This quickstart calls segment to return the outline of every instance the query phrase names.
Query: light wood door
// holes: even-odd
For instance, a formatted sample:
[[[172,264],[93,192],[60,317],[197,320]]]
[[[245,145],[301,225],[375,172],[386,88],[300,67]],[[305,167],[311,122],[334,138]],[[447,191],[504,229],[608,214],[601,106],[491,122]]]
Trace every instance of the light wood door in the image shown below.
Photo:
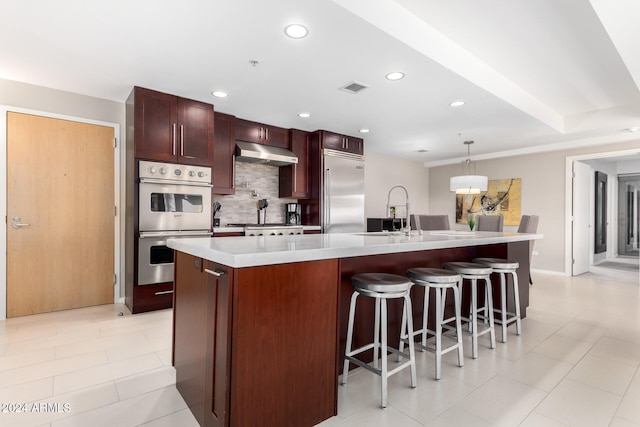
[[[7,316],[12,317],[110,303],[114,300],[114,130],[110,127],[9,112],[7,118]],[[14,217],[22,224],[29,224],[18,228],[13,227]]]

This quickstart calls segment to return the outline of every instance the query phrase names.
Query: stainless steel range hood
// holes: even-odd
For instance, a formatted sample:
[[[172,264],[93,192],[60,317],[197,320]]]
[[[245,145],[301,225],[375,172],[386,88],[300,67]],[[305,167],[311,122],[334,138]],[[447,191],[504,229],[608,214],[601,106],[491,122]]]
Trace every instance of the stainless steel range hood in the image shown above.
[[[283,148],[248,142],[240,141],[236,141],[236,148],[235,152],[237,161],[240,161],[252,163],[259,163],[276,166],[284,166],[298,163],[298,157],[292,152]]]

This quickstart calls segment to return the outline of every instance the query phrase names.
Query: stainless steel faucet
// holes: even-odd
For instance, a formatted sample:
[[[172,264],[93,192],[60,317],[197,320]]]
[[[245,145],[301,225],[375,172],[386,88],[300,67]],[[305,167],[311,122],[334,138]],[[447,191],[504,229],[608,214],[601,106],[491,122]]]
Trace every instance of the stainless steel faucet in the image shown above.
[[[404,227],[402,227],[403,231],[408,232],[410,231],[410,223],[409,202],[409,198],[408,191],[405,186],[399,185],[395,185],[388,191],[388,197],[386,209],[387,209],[387,215],[391,214],[390,213],[390,196],[392,191],[396,188],[400,188],[404,190],[406,198],[405,204],[406,214],[406,218],[405,222]]]

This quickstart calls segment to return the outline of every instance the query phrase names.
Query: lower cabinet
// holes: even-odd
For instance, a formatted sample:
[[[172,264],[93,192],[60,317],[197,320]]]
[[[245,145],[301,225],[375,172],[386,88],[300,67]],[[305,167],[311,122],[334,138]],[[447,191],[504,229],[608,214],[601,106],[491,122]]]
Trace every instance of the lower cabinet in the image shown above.
[[[201,426],[229,426],[229,399],[228,394],[230,365],[229,348],[230,344],[231,310],[230,285],[232,269],[176,251],[176,284],[179,283],[174,294],[174,317],[173,362],[176,372],[176,386],[195,417]]]
[[[167,282],[151,285],[131,285],[131,292],[127,291],[127,305],[133,314],[164,309],[172,307],[173,299],[173,282]]]
[[[176,370],[176,387],[201,426],[246,426],[269,425],[284,427],[312,427],[337,413],[337,375],[338,285],[339,281],[338,260],[326,260],[233,269],[176,251],[176,274],[174,300],[173,364]]]

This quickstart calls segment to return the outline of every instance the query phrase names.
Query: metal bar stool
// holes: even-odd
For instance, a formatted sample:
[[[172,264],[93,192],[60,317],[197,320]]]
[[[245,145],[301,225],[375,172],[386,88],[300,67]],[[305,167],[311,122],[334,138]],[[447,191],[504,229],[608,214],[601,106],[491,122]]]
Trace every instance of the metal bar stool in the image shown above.
[[[413,335],[407,334],[404,328],[401,333],[401,340],[399,350],[403,350],[404,341],[413,342],[416,335],[422,335],[421,343],[413,344],[420,348],[435,353],[435,379],[439,380],[441,376],[441,358],[443,354],[456,349],[458,350],[458,366],[463,367],[462,327],[461,326],[461,302],[458,285],[462,280],[461,276],[453,271],[435,268],[415,268],[407,270],[407,275],[415,285],[425,287],[422,330],[414,330]],[[432,288],[435,293],[435,330],[428,329],[429,295]],[[454,298],[454,316],[449,318],[445,319],[446,296],[448,288],[452,290]],[[427,333],[434,335],[435,339],[435,347],[427,347]],[[455,343],[442,349],[442,336],[453,340]],[[455,336],[442,335],[442,328],[456,332]],[[403,310],[403,326],[406,314]],[[448,324],[455,321],[455,327]]]
[[[472,358],[477,358],[478,352],[478,337],[489,332],[490,338],[490,348],[495,348],[495,336],[492,291],[490,277],[492,269],[484,265],[470,262],[450,262],[444,264],[444,268],[455,272],[461,275],[462,279],[466,279],[470,281],[471,287],[471,304],[469,318],[461,317],[469,322],[470,331],[472,336]],[[478,308],[477,287],[477,280],[485,280],[485,306]],[[488,311],[488,316],[489,324],[481,331],[478,330],[478,310]],[[462,298],[462,280],[460,283],[460,294]]]
[[[344,365],[341,384],[346,385],[347,381],[349,364],[350,362],[381,376],[381,405],[384,409],[387,404],[387,378],[408,366],[411,370],[411,387],[416,388],[416,372],[414,346],[413,342],[409,341],[409,355],[397,349],[392,348],[387,346],[387,299],[394,298],[403,298],[407,317],[403,321],[407,326],[409,334],[413,334],[413,327],[411,305],[409,294],[412,282],[405,277],[397,275],[384,273],[365,273],[353,275],[352,284],[355,289],[351,298]],[[374,342],[356,349],[352,349],[352,339],[357,298],[360,294],[375,299]],[[399,357],[404,357],[406,361],[398,365],[393,370],[388,370],[387,356],[388,352],[393,352]],[[374,352],[373,367],[353,356],[373,348]],[[378,370],[378,356],[381,351],[381,368]],[[406,325],[402,324],[401,329]]]
[[[519,263],[505,259],[493,258],[476,258],[474,262],[491,267],[494,273],[500,273],[500,309],[494,309],[494,313],[500,313],[500,319],[494,319],[494,322],[501,325],[502,333],[502,342],[507,342],[507,328],[510,323],[516,322],[516,334],[521,335],[521,322],[518,279],[516,271],[519,267]],[[515,312],[511,312],[507,311],[506,282],[506,274],[510,273],[512,276]]]

